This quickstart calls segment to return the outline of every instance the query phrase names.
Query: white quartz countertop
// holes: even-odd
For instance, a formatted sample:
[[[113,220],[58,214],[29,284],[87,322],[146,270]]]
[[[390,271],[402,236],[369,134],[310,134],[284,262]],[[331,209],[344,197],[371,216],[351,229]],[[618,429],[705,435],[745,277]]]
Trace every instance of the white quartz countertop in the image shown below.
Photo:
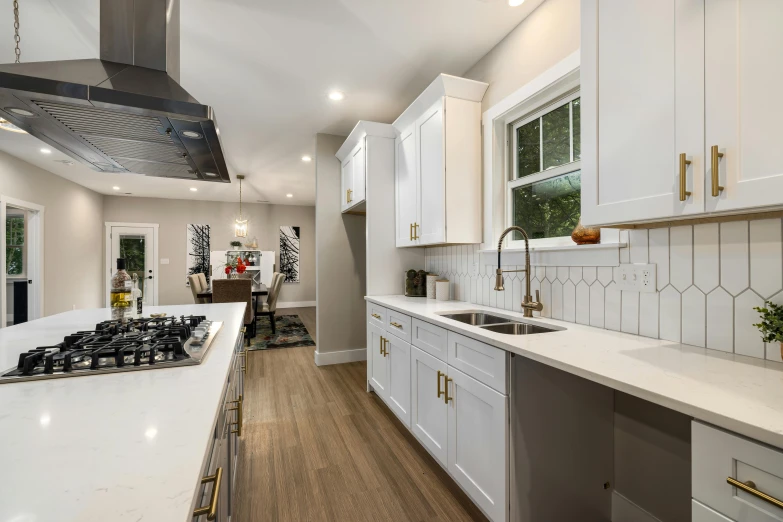
[[[146,307],[143,314],[165,312],[169,315],[196,314],[224,322],[201,365],[0,384],[0,522],[184,522],[192,517],[190,511],[208,446],[244,313],[244,303]],[[63,337],[78,330],[93,329],[98,322],[111,318],[109,308],[68,312],[0,330],[0,368],[2,372],[16,366],[19,352],[62,341]]]
[[[544,318],[526,319],[520,314],[469,303],[452,301],[445,302],[399,296],[371,296],[367,300],[533,360],[652,402],[771,445],[783,448],[783,364],[665,341],[652,339]],[[566,330],[536,335],[518,336],[499,334],[442,317],[443,312],[478,310],[519,320],[558,327]]]

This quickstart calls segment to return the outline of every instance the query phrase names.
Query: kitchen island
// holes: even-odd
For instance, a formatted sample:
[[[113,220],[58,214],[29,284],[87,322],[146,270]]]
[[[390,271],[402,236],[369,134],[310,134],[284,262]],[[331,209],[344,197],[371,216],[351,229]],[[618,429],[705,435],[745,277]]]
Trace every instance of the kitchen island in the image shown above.
[[[172,522],[193,520],[193,511],[209,500],[211,488],[204,491],[202,476],[210,467],[216,435],[227,420],[225,397],[227,384],[240,366],[237,361],[242,344],[244,303],[147,307],[143,314],[200,315],[223,323],[201,365],[0,384],[0,431],[3,442],[0,455],[3,465],[0,482],[0,520],[17,522],[138,521]],[[108,308],[67,312],[0,330],[0,370],[16,367],[19,354],[36,347],[53,345],[77,330],[92,330],[97,323],[111,318]]]
[[[717,520],[779,520],[783,511],[758,495],[731,484],[727,478],[750,484],[772,497],[783,499],[783,364],[543,318],[524,318],[521,314],[463,302],[445,302],[399,296],[367,296],[368,338],[368,389],[374,390],[491,520]],[[524,322],[550,330],[532,335],[508,335],[446,317],[453,313],[473,311],[497,316],[497,323]]]

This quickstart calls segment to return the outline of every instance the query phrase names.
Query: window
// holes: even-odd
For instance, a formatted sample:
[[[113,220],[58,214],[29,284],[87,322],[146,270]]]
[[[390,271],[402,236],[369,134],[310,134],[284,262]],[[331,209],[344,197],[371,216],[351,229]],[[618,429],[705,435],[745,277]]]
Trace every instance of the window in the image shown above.
[[[12,215],[8,214],[6,218],[6,275],[25,278],[25,216],[16,214]]]
[[[541,240],[568,237],[578,223],[581,209],[580,146],[580,100],[578,92],[573,92],[516,121],[509,126],[511,139],[510,178],[507,185],[508,224],[519,226],[528,232],[530,239]],[[511,241],[523,240],[521,234],[515,231]],[[559,244],[558,239],[539,243]]]

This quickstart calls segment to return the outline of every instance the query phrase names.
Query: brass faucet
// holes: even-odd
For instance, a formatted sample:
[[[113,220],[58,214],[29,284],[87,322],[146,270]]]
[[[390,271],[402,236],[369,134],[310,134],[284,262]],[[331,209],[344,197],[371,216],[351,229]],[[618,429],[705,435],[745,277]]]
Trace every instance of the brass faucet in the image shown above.
[[[525,230],[517,226],[510,226],[501,235],[498,244],[498,267],[496,271],[496,278],[495,291],[504,291],[503,276],[503,272],[525,272],[525,281],[526,285],[522,305],[524,317],[533,317],[533,311],[542,311],[543,305],[540,301],[540,291],[536,289],[536,300],[533,301],[530,288],[530,269],[529,238]],[[523,235],[525,243],[525,270],[501,270],[501,253],[503,241],[508,233],[512,231],[518,231]]]

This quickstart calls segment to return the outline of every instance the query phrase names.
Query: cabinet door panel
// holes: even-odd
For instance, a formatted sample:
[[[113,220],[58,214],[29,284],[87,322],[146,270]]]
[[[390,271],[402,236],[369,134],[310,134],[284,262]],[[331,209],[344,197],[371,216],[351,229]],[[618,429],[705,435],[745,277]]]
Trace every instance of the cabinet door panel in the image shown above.
[[[387,359],[383,351],[383,341],[387,335],[383,330],[373,324],[368,324],[368,363],[372,368],[368,367],[368,371],[370,379],[370,383],[377,394],[385,400],[388,398],[387,373]]]
[[[726,187],[718,197],[713,197],[710,190],[707,199],[707,210],[722,211],[783,204],[783,157],[780,153],[780,144],[783,140],[783,105],[779,104],[780,86],[783,81],[783,32],[779,26],[783,16],[783,3],[778,0],[711,0],[706,3],[706,48],[705,52],[706,106],[706,154],[715,144],[724,155],[718,166],[720,185]],[[707,179],[711,189],[712,170],[710,164]]]
[[[353,153],[352,157],[353,171],[352,201],[351,206],[365,200],[366,158],[365,154],[364,139]]]
[[[342,182],[341,205],[341,210],[344,211],[350,207],[349,196],[349,191],[352,187],[353,183],[353,174],[352,159],[347,159],[342,165]]]
[[[582,26],[583,33],[582,132],[582,219],[585,224],[623,223],[699,213],[704,212],[703,171],[703,50],[704,2],[699,0],[665,0],[653,2],[584,0]],[[686,170],[686,187],[692,194],[683,202],[679,201],[679,153],[684,153],[692,163]]]
[[[448,471],[493,521],[504,521],[507,517],[507,481],[506,465],[507,431],[506,427],[507,409],[507,397],[482,384],[449,365],[449,377],[448,394],[451,399],[448,405]]]
[[[395,177],[396,195],[396,246],[410,246],[418,243],[411,238],[411,226],[418,221],[418,176],[416,166],[416,145],[414,128],[402,133],[396,141],[396,173]]]
[[[411,384],[410,377],[411,367],[410,344],[393,336],[389,336],[387,346],[388,354],[387,361],[388,375],[387,379],[388,385],[388,399],[387,403],[390,408],[402,421],[406,426],[410,427],[410,402]]]
[[[446,237],[445,222],[445,212],[446,194],[445,185],[444,110],[442,98],[416,122],[416,128],[420,185],[420,203],[419,242],[424,245],[445,242]]]
[[[411,429],[417,438],[443,466],[447,467],[447,408],[443,397],[438,396],[438,381],[443,385],[445,377],[438,377],[438,371],[445,375],[447,367],[445,363],[423,352],[415,347],[411,347]]]

